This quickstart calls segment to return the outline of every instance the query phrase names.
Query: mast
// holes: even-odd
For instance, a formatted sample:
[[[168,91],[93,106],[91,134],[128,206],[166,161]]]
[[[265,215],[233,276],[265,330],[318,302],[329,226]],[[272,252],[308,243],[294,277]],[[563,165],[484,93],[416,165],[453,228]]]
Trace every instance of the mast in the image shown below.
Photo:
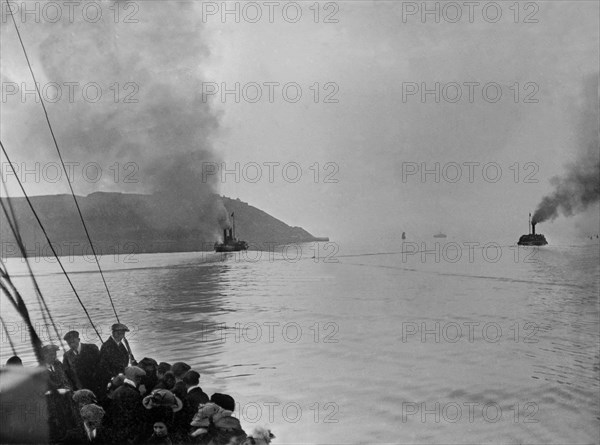
[[[532,233],[531,228],[531,213],[529,213],[528,228],[528,233],[530,234]]]

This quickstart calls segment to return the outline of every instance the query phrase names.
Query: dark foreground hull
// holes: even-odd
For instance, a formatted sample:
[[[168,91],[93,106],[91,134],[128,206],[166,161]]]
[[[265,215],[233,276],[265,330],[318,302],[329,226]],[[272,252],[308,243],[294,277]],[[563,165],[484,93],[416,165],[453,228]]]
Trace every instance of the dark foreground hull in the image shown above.
[[[0,443],[49,443],[49,430],[47,402],[50,398],[44,395],[48,388],[46,368],[29,368],[8,366],[0,369]]]
[[[543,246],[548,244],[548,243],[544,235],[540,234],[528,234],[526,235],[522,235],[518,241],[517,245],[526,246]]]

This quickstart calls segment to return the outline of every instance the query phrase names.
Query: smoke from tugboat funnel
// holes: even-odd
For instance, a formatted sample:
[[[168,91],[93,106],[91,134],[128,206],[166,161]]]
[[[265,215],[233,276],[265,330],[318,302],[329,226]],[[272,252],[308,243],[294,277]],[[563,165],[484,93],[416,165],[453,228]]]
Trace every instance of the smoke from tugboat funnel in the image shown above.
[[[554,191],[542,199],[535,212],[532,219],[532,225],[548,220],[552,221],[561,213],[565,216],[570,216],[586,210],[589,206],[600,201],[600,141],[597,126],[600,106],[598,102],[598,79],[595,77],[588,80],[584,89],[584,105],[580,111],[582,116],[578,132],[578,145],[583,149],[576,162],[568,166],[565,175],[554,177],[550,181],[554,187]]]

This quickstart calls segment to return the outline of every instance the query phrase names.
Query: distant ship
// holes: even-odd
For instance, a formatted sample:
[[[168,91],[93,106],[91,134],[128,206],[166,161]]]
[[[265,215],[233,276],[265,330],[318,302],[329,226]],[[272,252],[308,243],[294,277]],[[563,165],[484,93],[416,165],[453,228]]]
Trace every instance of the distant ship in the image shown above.
[[[214,248],[216,252],[235,252],[248,249],[248,244],[246,241],[238,240],[235,236],[235,228],[234,213],[231,214],[232,222],[232,227],[228,229],[223,229],[223,242],[215,242]]]
[[[433,235],[433,238],[446,238],[447,236],[440,231],[438,234]]]
[[[523,246],[540,246],[547,245],[548,243],[544,235],[535,233],[535,229],[536,223],[531,222],[531,214],[529,214],[530,219],[529,221],[530,233],[525,235],[521,236],[517,244]]]

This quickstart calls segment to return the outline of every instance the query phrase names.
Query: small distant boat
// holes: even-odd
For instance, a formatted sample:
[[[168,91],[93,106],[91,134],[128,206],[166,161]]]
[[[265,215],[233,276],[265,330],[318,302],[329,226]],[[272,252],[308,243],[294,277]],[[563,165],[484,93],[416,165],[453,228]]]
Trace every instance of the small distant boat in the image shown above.
[[[521,246],[540,246],[547,245],[548,243],[544,235],[535,233],[535,229],[536,223],[531,222],[531,214],[529,214],[530,218],[529,224],[530,228],[530,233],[521,236],[517,244]]]
[[[215,242],[214,248],[216,252],[236,252],[248,249],[249,245],[246,241],[238,240],[235,236],[235,230],[234,213],[231,214],[232,222],[232,227],[227,229],[223,229],[223,242]]]
[[[446,238],[447,236],[443,233],[441,231],[437,234],[433,235],[433,238]]]

